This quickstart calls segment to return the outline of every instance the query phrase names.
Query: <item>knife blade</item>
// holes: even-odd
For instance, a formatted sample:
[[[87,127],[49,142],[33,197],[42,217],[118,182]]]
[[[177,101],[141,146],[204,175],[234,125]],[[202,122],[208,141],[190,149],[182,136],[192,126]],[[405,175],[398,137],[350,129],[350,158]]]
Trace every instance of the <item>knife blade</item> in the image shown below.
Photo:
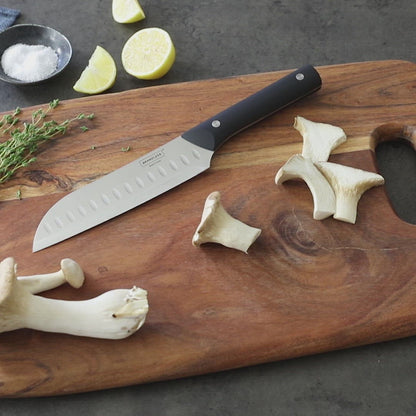
[[[306,65],[273,83],[187,131],[180,136],[134,161],[65,196],[53,205],[44,216],[38,226],[33,240],[33,253],[67,239],[109,220],[158,196],[190,179],[209,168],[212,156],[217,149],[232,136],[283,108],[316,91],[321,87],[322,83],[319,73],[312,65]]]

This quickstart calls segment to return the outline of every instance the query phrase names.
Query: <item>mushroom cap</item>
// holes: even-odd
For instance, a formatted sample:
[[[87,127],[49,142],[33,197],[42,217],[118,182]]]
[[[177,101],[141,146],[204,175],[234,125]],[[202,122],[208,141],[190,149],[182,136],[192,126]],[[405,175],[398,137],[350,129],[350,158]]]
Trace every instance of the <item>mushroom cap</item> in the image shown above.
[[[0,262],[0,305],[7,301],[13,289],[14,282],[15,278],[15,262],[13,258],[9,257]]]
[[[357,196],[361,196],[364,192],[372,187],[384,184],[384,178],[379,174],[372,172],[331,162],[317,162],[316,165],[331,184],[335,192],[343,191],[345,193],[357,194]]]
[[[322,161],[327,161],[332,151],[342,143],[347,140],[347,136],[342,128],[330,124],[314,122],[303,117],[297,116],[294,123],[294,128],[299,131],[303,138],[303,143],[302,156],[312,159],[313,162]]]
[[[78,263],[71,259],[67,258],[62,259],[60,265],[65,279],[71,286],[75,288],[79,288],[83,285],[85,277],[82,269]]]

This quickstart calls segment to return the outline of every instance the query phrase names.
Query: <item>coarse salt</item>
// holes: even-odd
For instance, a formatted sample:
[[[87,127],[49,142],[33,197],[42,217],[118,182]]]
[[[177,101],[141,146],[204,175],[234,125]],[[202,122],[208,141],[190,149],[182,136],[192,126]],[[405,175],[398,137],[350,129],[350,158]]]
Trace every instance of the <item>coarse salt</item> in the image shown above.
[[[42,45],[30,45],[19,43],[6,49],[1,58],[1,65],[6,75],[18,80],[28,82],[33,82],[40,81],[46,78],[56,70],[58,62],[58,57],[55,51],[50,47]]]

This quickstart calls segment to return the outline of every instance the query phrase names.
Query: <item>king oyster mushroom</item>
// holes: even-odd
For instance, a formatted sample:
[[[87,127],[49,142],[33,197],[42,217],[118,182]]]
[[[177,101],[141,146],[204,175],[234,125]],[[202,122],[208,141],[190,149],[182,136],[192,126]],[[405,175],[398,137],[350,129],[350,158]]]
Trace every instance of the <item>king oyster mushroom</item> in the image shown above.
[[[71,286],[74,288],[80,288],[84,282],[84,274],[82,269],[78,263],[71,259],[65,258],[60,262],[61,269],[56,272],[45,274],[26,276],[18,276],[17,279],[33,294],[49,290],[57,287],[67,282]]]
[[[330,162],[319,162],[315,164],[321,171],[330,183],[335,193],[336,199],[336,205],[334,217],[336,219],[354,224],[356,222],[357,208],[358,203],[363,193],[372,187],[384,184],[384,178],[379,174]]]
[[[339,145],[347,140],[346,134],[342,128],[329,124],[314,122],[300,116],[296,116],[294,123],[294,128],[299,131],[303,138],[302,156],[306,158],[310,159],[314,162],[323,161],[327,161],[332,151]]]
[[[220,192],[214,191],[206,199],[200,223],[197,228],[192,240],[193,246],[199,246],[205,243],[218,243],[230,248],[240,250],[246,253],[248,249],[261,233],[260,229],[248,225],[231,216],[224,208],[221,203],[221,197]]]
[[[323,219],[333,214],[333,218],[339,220],[355,224],[357,212],[357,205],[361,196],[368,188],[385,183],[383,177],[375,173],[349,167],[327,161],[333,149],[345,141],[346,136],[343,130],[339,127],[328,124],[313,122],[297,115],[294,126],[303,136],[303,144],[302,155],[294,155],[278,171],[275,178],[276,185],[293,178],[301,178],[306,182],[312,193],[314,202],[314,219]]]
[[[305,181],[311,192],[313,199],[314,207],[313,214],[313,218],[317,220],[321,220],[334,214],[335,210],[335,195],[329,183],[323,175],[310,159],[308,159],[299,154],[293,156],[280,168],[275,177],[275,183],[278,185],[283,183],[288,180],[299,178]]]
[[[339,127],[328,124],[315,122],[309,120],[300,116],[296,116],[294,123],[294,128],[300,132],[303,138],[303,143],[302,154],[298,154],[294,155],[280,168],[275,177],[275,183],[278,185],[292,179],[298,178],[305,181],[311,192],[313,199],[314,206],[313,213],[313,218],[317,220],[322,220],[334,214],[335,210],[335,194],[327,180],[314,164],[319,161],[327,161],[333,149],[334,149],[346,140],[345,132]]]
[[[29,288],[16,277],[16,265],[14,259],[10,257],[3,260],[0,264],[0,332],[10,331],[22,328],[27,328],[49,332],[63,333],[81,336],[110,339],[120,339],[128,337],[138,330],[144,323],[148,310],[147,294],[145,290],[135,287],[131,289],[118,289],[109,291],[92,299],[81,301],[71,301],[51,299],[32,294]]]

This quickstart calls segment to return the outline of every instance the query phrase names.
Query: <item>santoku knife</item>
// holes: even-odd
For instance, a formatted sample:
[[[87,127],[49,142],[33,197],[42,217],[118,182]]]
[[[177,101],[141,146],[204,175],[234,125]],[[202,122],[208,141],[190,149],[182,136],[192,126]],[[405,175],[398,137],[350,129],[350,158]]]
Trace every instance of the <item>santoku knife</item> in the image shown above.
[[[322,83],[319,74],[313,66],[307,65],[293,72],[211,118],[192,128],[173,140],[136,160],[65,196],[50,208],[41,221],[34,236],[33,251],[35,252],[62,241],[104,222],[140,205],[190,179],[209,168],[213,153],[230,137],[262,119],[319,89]]]

